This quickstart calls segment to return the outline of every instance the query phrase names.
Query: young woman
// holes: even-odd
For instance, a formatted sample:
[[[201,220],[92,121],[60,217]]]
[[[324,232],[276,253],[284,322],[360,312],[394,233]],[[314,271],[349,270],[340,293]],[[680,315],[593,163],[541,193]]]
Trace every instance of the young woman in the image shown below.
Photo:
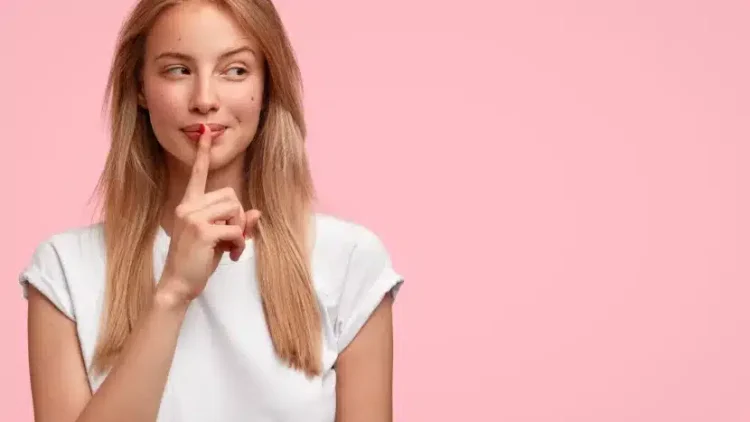
[[[313,211],[313,189],[303,143],[305,135],[299,71],[280,19],[270,0],[140,0],[125,23],[118,42],[108,85],[112,145],[99,185],[102,202],[102,222],[58,233],[40,244],[20,278],[28,303],[30,373],[36,422],[339,421],[390,421],[392,417],[392,300],[403,279],[392,269],[387,251],[374,233],[359,225]]]

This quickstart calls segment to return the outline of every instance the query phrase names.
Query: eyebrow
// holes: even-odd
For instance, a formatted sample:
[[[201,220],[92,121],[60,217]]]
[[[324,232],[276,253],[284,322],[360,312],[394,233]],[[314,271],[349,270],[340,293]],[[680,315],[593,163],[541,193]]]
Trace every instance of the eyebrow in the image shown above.
[[[191,56],[179,52],[167,51],[156,56],[155,61],[164,58],[175,58],[187,61],[195,60]],[[219,60],[222,60],[228,57],[238,54],[242,52],[250,52],[253,56],[257,56],[256,52],[252,48],[248,46],[242,46],[225,52],[219,56]]]

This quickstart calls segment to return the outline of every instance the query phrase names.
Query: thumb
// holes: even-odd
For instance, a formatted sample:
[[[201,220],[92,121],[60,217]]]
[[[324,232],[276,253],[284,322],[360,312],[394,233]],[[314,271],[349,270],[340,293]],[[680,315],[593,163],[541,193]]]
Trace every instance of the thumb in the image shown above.
[[[260,211],[253,209],[245,212],[245,217],[246,217],[244,233],[246,238],[251,238],[256,234],[258,221],[261,215]]]

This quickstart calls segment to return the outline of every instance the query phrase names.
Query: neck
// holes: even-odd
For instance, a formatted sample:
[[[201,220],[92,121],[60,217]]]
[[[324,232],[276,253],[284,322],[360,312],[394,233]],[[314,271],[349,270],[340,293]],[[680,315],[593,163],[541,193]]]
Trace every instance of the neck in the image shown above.
[[[161,225],[167,233],[171,234],[174,223],[174,210],[182,201],[187,184],[191,174],[192,168],[170,156],[165,160],[169,174],[168,192],[164,207],[164,212],[161,219]],[[239,157],[221,168],[209,170],[206,186],[206,193],[229,187],[234,189],[239,199],[243,205],[247,203],[247,190],[243,158]]]

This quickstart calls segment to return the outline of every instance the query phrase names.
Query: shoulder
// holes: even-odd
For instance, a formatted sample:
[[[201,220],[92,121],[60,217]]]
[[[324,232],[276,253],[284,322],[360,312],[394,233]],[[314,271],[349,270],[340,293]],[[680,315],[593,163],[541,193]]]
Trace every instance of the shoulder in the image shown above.
[[[32,254],[31,263],[50,270],[56,265],[60,266],[59,271],[68,268],[72,268],[82,262],[95,262],[102,259],[106,256],[106,250],[103,232],[103,225],[99,223],[74,227],[49,235],[38,244]]]
[[[49,235],[37,244],[32,256],[32,262],[34,259],[41,260],[39,263],[54,261],[56,260],[64,262],[82,257],[91,257],[91,255],[99,255],[104,253],[105,246],[103,232],[103,226],[100,222],[93,224],[74,227],[61,231]]]
[[[319,214],[317,217],[316,254],[321,255],[335,256],[340,260],[336,263],[345,264],[348,283],[370,283],[375,281],[386,272],[392,271],[391,256],[384,242],[376,232],[361,224],[334,216]]]
[[[103,223],[94,223],[92,224],[72,227],[52,234],[42,241],[39,245],[48,245],[66,251],[88,252],[104,248]]]
[[[314,257],[315,272],[318,277],[318,286],[329,300],[327,310],[335,321],[334,326],[339,352],[349,344],[386,294],[391,293],[394,297],[404,281],[403,277],[393,267],[390,254],[380,236],[372,230],[358,223],[329,215],[318,214],[316,218],[316,241]]]
[[[345,252],[350,254],[355,252],[375,254],[380,253],[385,253],[385,247],[380,237],[374,231],[363,225],[353,221],[327,214],[319,214],[316,214],[316,248],[321,248],[324,252],[331,251]]]
[[[100,285],[99,281],[103,280],[106,252],[103,234],[103,226],[99,223],[74,227],[49,235],[37,244],[25,266],[18,275],[18,280],[23,290],[24,297],[28,297],[28,286],[32,285],[49,299],[64,313],[71,319],[75,319],[73,304],[73,296],[83,287],[83,291],[91,292],[90,286],[79,286],[78,284],[89,284]]]

